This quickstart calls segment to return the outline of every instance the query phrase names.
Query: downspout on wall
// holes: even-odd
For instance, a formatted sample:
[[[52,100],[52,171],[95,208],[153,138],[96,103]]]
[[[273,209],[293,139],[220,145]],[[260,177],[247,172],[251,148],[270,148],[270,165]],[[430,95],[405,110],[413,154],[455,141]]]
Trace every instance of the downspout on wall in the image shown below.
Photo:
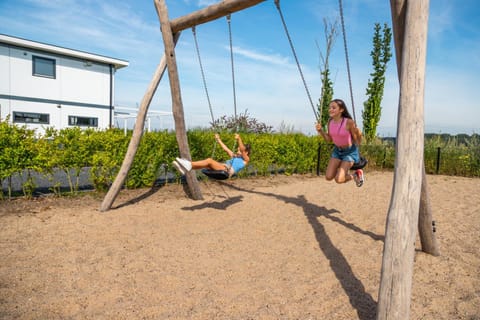
[[[109,65],[110,69],[110,94],[109,113],[109,128],[113,128],[113,114],[114,110],[113,101],[113,80],[114,66],[111,64]]]

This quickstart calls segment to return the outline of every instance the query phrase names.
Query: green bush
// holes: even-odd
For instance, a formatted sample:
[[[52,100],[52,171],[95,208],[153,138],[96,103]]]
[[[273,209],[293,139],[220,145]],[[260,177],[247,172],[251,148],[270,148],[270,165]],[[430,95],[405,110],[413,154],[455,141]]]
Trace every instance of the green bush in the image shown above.
[[[125,184],[127,188],[135,188],[147,186],[152,186],[158,176],[162,164],[168,164],[172,162],[174,158],[174,154],[179,154],[176,152],[174,153],[171,151],[177,149],[176,145],[176,141],[173,134],[169,134],[166,130],[161,132],[149,132],[144,134],[140,144],[132,166],[127,177]]]
[[[5,121],[0,121],[0,181],[7,186],[7,196],[12,197],[12,177],[20,177],[24,196],[31,196],[36,188],[33,173],[42,174],[48,178],[54,193],[60,194],[60,181],[56,180],[54,173],[60,171],[64,173],[69,183],[70,193],[78,192],[80,174],[89,167],[91,183],[97,191],[106,191],[113,182],[122,164],[132,135],[132,130],[126,134],[120,129],[98,130],[71,128],[59,130],[47,129],[44,136],[36,137],[34,131],[13,125]],[[318,137],[294,133],[241,133],[243,142],[252,144],[251,160],[247,169],[240,172],[239,177],[245,177],[249,175],[269,175],[281,172],[287,174],[310,174],[316,172],[319,154],[319,170],[322,174],[327,167],[333,145],[321,142]],[[480,140],[478,135],[456,137],[441,135],[430,135],[425,139],[424,156],[427,174],[441,174],[480,177]],[[142,138],[131,168],[125,181],[125,188],[136,188],[152,186],[159,177],[164,176],[169,172],[179,175],[170,164],[179,154],[175,133],[167,131],[146,132]],[[187,132],[191,156],[195,160],[213,157],[219,161],[226,161],[228,156],[215,141],[213,130],[194,129]],[[362,145],[360,151],[369,162],[365,170],[393,170],[395,160],[395,145],[391,142],[378,140],[372,143]],[[220,133],[223,141],[230,148],[236,148],[234,134],[225,131]]]
[[[435,135],[429,137],[426,141],[424,146],[425,152],[425,160],[427,173],[435,173],[448,175],[469,176],[477,177],[480,176],[480,140],[478,135],[473,135],[470,139],[463,135],[455,136]]]
[[[16,175],[23,179],[22,184],[23,192],[25,196],[31,196],[35,186],[31,174],[32,170],[39,170],[38,162],[39,160],[37,156],[38,151],[34,131],[30,130],[25,127],[20,127],[9,124],[8,119],[5,121],[0,121],[0,182],[7,180],[8,197],[12,197],[12,191],[11,178]]]
[[[97,139],[101,143],[97,143],[98,147],[92,155],[92,161],[90,170],[90,174],[92,178],[92,183],[95,189],[99,191],[107,191],[109,187],[113,182],[118,173],[126,153],[131,134],[126,136],[120,129],[110,129],[102,132],[98,132]]]

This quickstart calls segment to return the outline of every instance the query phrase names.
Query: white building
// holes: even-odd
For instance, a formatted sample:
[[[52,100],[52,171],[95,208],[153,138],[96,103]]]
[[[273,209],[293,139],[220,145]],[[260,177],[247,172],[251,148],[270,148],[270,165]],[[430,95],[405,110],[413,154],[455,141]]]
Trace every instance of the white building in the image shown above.
[[[43,133],[45,128],[50,127],[57,129],[76,126],[104,129],[114,126],[114,77],[116,70],[128,66],[127,61],[37,42],[0,34],[0,119],[4,120],[9,114],[11,122],[34,129],[39,133]]]

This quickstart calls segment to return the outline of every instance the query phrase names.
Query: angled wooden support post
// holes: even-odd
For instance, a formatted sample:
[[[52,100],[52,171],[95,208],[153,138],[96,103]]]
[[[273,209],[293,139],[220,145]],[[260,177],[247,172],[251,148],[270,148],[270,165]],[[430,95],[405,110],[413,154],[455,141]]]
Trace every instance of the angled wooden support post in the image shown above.
[[[174,38],[170,24],[168,15],[168,11],[164,0],[155,0],[155,6],[159,17],[164,45],[167,66],[170,84],[172,103],[172,109],[174,118],[176,137],[181,157],[190,160],[191,158],[186,129],[184,118],[184,113],[177,66],[176,59]],[[189,196],[195,200],[199,200],[204,199],[202,195],[195,171],[193,170],[185,174],[189,191]]]
[[[119,193],[125,181],[134,159],[143,134],[145,120],[150,104],[166,69],[167,66],[165,54],[161,59],[156,69],[148,88],[143,97],[139,108],[133,133],[126,154],[119,172],[109,190],[104,198],[99,210],[103,212],[109,210]],[[177,42],[180,35],[180,32],[176,34],[174,41]]]
[[[425,168],[423,164],[422,177],[422,185],[419,212],[418,228],[421,246],[423,252],[430,254],[434,256],[439,256],[440,252],[438,244],[435,233],[436,231],[435,223],[433,219],[427,182]]]
[[[407,0],[405,11],[405,28],[400,77],[400,89],[395,166],[393,188],[387,220],[377,312],[377,320],[402,320],[409,319],[415,247],[414,245],[418,223],[422,177],[424,138],[424,122],[423,118],[424,104],[424,85],[429,4],[429,0]]]
[[[436,238],[432,211],[430,203],[429,193],[425,168],[425,163],[422,166],[422,181],[421,196],[419,212],[418,228],[422,251],[438,257],[440,252]],[[402,51],[404,40],[406,0],[390,0],[391,4],[391,11],[393,26],[395,50],[396,54],[397,70],[399,81],[401,71]]]

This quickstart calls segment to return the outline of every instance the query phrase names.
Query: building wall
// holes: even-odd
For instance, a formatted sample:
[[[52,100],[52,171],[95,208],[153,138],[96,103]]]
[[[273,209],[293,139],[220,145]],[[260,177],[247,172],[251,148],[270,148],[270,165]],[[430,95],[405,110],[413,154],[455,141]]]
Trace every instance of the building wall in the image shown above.
[[[0,94],[10,94],[10,67],[9,48],[0,44]],[[10,111],[10,101],[0,96],[0,119],[4,119]]]
[[[24,112],[49,114],[49,124],[43,124],[27,123],[28,128],[36,128],[38,133],[43,133],[44,129],[49,126],[59,129],[69,127],[68,116],[98,118],[97,127],[101,129],[110,127],[110,65],[87,61],[79,59],[1,44],[0,45],[0,116],[3,120],[9,114],[13,121],[13,112]],[[33,69],[32,56],[44,57],[55,60],[56,78],[50,78],[33,75]],[[26,123],[18,123],[22,125]]]

